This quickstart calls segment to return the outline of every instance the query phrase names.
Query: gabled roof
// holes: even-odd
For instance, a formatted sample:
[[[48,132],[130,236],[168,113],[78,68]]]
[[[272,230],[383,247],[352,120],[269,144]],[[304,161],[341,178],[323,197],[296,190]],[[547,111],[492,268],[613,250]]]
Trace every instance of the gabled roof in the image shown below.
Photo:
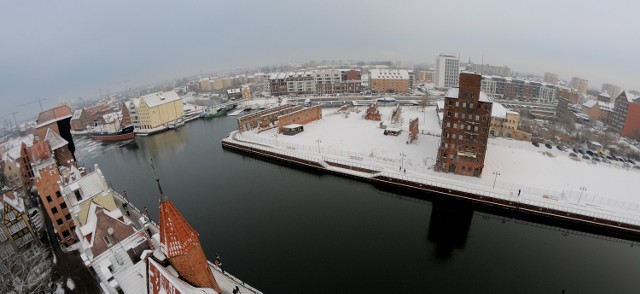
[[[640,96],[638,96],[626,90],[622,92],[618,97],[624,96],[629,103],[640,103]]]
[[[166,92],[158,92],[146,95],[141,97],[141,101],[142,100],[146,103],[148,107],[153,107],[170,102],[176,101],[177,100],[181,100],[181,97],[174,91],[168,91]]]
[[[47,128],[47,132],[46,133],[45,138],[49,143],[51,150],[55,150],[65,146],[69,143],[57,133],[50,128]]]
[[[57,121],[72,117],[72,113],[70,107],[66,105],[61,105],[54,108],[44,111],[40,113],[36,122],[37,124],[36,128],[39,128]]]
[[[3,195],[3,201],[8,204],[16,210],[23,213],[25,212],[25,209],[24,200],[16,195],[11,191],[9,191],[4,194]]]

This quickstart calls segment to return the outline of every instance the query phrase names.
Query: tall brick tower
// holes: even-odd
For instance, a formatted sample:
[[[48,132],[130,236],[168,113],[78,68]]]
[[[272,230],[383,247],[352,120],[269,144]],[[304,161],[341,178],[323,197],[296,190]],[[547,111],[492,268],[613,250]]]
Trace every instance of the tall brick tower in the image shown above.
[[[485,93],[481,92],[481,75],[463,72],[459,77],[459,87],[450,89],[445,96],[444,116],[442,124],[442,132],[441,141],[438,151],[436,168],[440,171],[479,177],[483,169],[486,152],[489,129],[491,118],[492,103]]]
[[[221,293],[220,287],[215,279],[207,261],[205,254],[199,242],[198,234],[183,217],[171,201],[164,197],[159,181],[157,180],[160,191],[159,219],[160,225],[160,241],[162,245],[162,251],[166,256],[170,263],[182,278],[197,287],[204,288],[210,288],[214,290],[218,293]]]

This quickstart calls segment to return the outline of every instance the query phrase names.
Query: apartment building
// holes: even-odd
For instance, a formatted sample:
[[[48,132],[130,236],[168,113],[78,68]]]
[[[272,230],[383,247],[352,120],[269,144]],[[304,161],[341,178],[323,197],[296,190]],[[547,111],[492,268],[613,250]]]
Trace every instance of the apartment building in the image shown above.
[[[460,68],[459,59],[456,55],[443,53],[439,55],[436,59],[435,78],[435,87],[443,89],[446,89],[458,86],[458,80],[460,72]]]
[[[411,76],[409,70],[399,69],[372,69],[369,73],[369,84],[372,92],[381,93],[409,93],[411,86]]]
[[[557,87],[553,85],[537,81],[532,81],[519,78],[492,76],[484,75],[482,78],[482,83],[481,90],[491,98],[500,99],[506,99],[528,101],[542,103],[556,103],[556,91]]]
[[[577,90],[579,94],[586,95],[588,88],[588,80],[577,77],[573,77],[571,80],[571,87]]]
[[[627,91],[623,91],[615,100],[612,116],[610,119],[610,124],[615,131],[624,137],[640,140],[640,97]]]
[[[558,75],[554,73],[546,72],[544,76],[544,82],[550,84],[554,85],[558,83],[559,79]]]
[[[608,93],[609,97],[617,97],[621,94],[622,90],[619,86],[607,83],[603,83],[602,86],[601,92],[605,92]],[[613,102],[611,101],[605,101],[608,102]]]

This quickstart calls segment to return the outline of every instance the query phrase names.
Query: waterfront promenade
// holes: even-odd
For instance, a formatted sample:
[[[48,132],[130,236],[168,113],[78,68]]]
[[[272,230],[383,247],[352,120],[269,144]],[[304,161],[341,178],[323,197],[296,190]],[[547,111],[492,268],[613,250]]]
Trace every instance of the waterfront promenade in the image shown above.
[[[628,199],[630,195],[618,194],[603,196],[577,189],[566,189],[542,182],[537,186],[521,182],[507,182],[497,176],[493,177],[487,167],[500,166],[506,169],[507,162],[500,162],[501,158],[497,158],[485,166],[485,175],[481,178],[459,176],[432,171],[435,161],[429,151],[438,145],[439,139],[432,121],[424,114],[431,127],[426,129],[429,134],[422,137],[422,145],[403,147],[403,139],[383,136],[358,137],[366,132],[343,120],[344,126],[341,132],[327,131],[328,123],[314,122],[305,127],[306,138],[297,141],[294,137],[275,134],[275,129],[259,133],[252,131],[242,133],[235,131],[221,141],[224,147],[301,165],[331,173],[343,175],[373,182],[427,192],[432,192],[463,200],[584,225],[617,233],[640,235],[640,205]],[[502,139],[492,139],[489,149],[500,150],[501,157],[507,157],[506,153],[515,153],[514,157],[520,160],[545,161],[545,154],[535,159],[536,153],[514,150],[514,146],[521,146],[524,142],[509,141]],[[375,150],[369,154],[335,148],[335,144],[347,146],[346,140],[349,136]],[[617,172],[630,178],[638,177],[637,171],[588,165],[584,166],[594,172]],[[573,169],[574,162],[563,163],[564,158],[556,158],[552,163],[560,161],[556,171],[561,173],[563,164]],[[399,139],[400,145],[388,143],[394,139]],[[563,155],[546,152],[553,158]],[[329,116],[323,119],[343,119]],[[315,138],[316,144],[311,144],[310,138]],[[388,155],[400,153],[400,158]],[[558,178],[567,178],[562,174],[558,174]],[[531,173],[538,171],[533,167]]]

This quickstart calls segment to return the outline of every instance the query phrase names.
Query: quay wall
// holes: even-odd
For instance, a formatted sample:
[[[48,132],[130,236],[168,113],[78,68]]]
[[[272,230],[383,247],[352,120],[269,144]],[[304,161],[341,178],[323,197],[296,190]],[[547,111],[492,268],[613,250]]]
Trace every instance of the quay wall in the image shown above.
[[[509,199],[496,197],[493,193],[479,193],[470,189],[427,181],[419,181],[406,177],[399,178],[393,175],[382,172],[354,166],[344,163],[326,162],[317,158],[298,158],[301,156],[284,155],[267,147],[253,146],[233,142],[224,138],[221,143],[223,148],[277,161],[282,163],[294,165],[322,172],[405,190],[427,193],[448,199],[465,201],[472,204],[545,220],[555,221],[600,234],[635,240],[640,240],[640,225],[627,223],[613,219],[608,219],[597,214],[588,212],[578,213],[559,210],[551,205],[537,205],[528,201],[515,198]],[[361,171],[364,175],[358,174],[351,171]]]

